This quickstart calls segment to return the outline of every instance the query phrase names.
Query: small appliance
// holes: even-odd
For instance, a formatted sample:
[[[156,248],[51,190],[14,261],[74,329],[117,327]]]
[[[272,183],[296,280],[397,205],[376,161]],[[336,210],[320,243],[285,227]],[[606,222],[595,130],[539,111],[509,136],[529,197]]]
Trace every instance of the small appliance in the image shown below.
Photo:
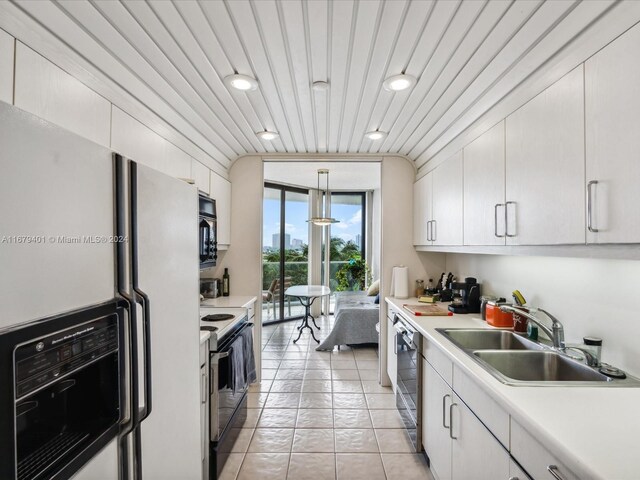
[[[200,269],[208,268],[216,266],[217,258],[217,225],[216,204],[215,200],[202,193],[199,196],[199,247]]]
[[[474,313],[480,313],[481,309],[480,294],[480,284],[478,284],[476,278],[471,277],[467,277],[464,282],[452,282],[451,285],[452,295],[453,293],[452,302],[448,308],[451,312],[459,314]]]

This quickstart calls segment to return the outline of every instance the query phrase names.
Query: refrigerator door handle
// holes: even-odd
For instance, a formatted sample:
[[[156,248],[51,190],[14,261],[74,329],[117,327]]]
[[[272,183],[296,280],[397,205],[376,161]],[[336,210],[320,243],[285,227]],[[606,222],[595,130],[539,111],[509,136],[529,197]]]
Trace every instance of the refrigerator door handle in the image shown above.
[[[124,421],[121,426],[120,437],[120,454],[122,460],[120,464],[120,479],[127,480],[138,473],[134,470],[130,471],[129,467],[135,459],[130,459],[131,453],[137,451],[136,441],[130,450],[129,438],[136,428],[136,412],[138,408],[139,398],[138,363],[138,334],[137,313],[135,293],[131,294],[129,279],[127,242],[116,242],[117,271],[117,288],[120,295],[127,303],[127,326],[129,353],[128,359],[129,377],[128,388],[123,388],[121,399],[124,408],[128,401],[128,415],[123,414]],[[126,205],[127,186],[126,171],[126,161],[120,154],[114,154],[115,188],[116,234],[121,238],[127,238]]]
[[[140,288],[138,282],[138,253],[137,216],[137,164],[130,160],[129,183],[130,189],[129,193],[130,203],[130,229],[131,275],[132,287],[135,293],[135,301],[142,307],[143,319],[143,326],[144,370],[143,390],[144,392],[144,405],[142,409],[138,408],[137,403],[134,414],[134,424],[139,425],[142,421],[148,417],[152,409],[152,386],[151,363],[151,338],[150,305],[149,297]]]

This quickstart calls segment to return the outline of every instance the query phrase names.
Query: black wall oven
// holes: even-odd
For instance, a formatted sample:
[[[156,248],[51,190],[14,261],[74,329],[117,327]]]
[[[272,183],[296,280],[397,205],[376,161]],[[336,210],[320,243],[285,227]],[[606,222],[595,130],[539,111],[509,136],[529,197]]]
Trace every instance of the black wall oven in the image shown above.
[[[119,351],[123,341],[122,321],[126,304],[118,300],[94,307],[32,323],[0,333],[0,452],[0,478],[24,480],[57,479],[68,479],[110,441],[118,435],[122,413],[122,356]]]
[[[247,394],[250,383],[256,381],[253,347],[253,324],[248,322],[246,315],[231,331],[218,341],[216,349],[210,353],[210,455],[209,463],[210,469],[210,480],[217,479],[247,418]]]
[[[417,453],[421,451],[422,395],[420,386],[422,371],[422,335],[416,331],[406,322],[396,315],[393,322],[395,329],[395,351],[397,358],[397,380],[396,405]]]
[[[216,266],[217,258],[217,225],[216,204],[215,200],[205,195],[201,194],[199,197],[199,247],[200,269]]]

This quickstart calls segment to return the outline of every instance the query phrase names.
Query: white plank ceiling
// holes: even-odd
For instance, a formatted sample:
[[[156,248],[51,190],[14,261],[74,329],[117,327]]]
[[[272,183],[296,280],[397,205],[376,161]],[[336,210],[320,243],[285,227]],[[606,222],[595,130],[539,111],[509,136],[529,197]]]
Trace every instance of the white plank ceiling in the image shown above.
[[[294,153],[401,153],[422,165],[440,150],[442,135],[456,123],[460,129],[471,124],[538,70],[587,26],[614,6],[614,1],[543,0],[385,0],[218,0],[208,1],[180,0],[166,1],[60,0],[53,2],[17,2],[16,7],[44,26],[101,72],[227,168],[236,157],[251,152]],[[394,93],[382,89],[383,78],[404,72],[419,78],[412,90]],[[257,78],[260,88],[248,92],[230,91],[223,82],[224,77],[237,72]],[[260,140],[254,132],[273,129],[281,134],[274,142]],[[378,129],[390,133],[383,141],[369,141],[363,134]],[[320,92],[310,89],[313,81],[328,81],[330,89]]]

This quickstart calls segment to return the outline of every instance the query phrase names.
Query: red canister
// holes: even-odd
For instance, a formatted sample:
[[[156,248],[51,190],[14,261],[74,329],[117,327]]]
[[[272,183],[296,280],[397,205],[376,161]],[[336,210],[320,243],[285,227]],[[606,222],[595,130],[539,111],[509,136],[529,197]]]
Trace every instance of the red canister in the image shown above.
[[[506,303],[488,302],[486,308],[486,320],[489,325],[500,328],[513,328],[514,324],[513,315],[511,312],[503,312],[500,308],[501,305],[510,305]]]

